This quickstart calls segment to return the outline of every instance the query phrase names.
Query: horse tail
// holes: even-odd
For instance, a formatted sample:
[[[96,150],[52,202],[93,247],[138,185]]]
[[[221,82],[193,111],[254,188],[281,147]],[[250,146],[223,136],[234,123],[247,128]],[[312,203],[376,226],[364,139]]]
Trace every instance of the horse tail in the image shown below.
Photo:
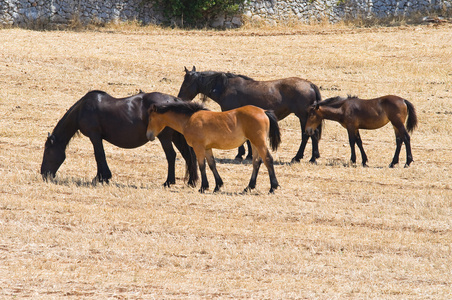
[[[280,129],[278,123],[277,117],[276,116],[272,110],[266,110],[265,113],[269,119],[270,123],[270,127],[269,134],[270,145],[273,151],[276,151],[281,141],[281,136]]]
[[[320,102],[321,101],[321,97],[320,90],[314,83],[311,83],[311,87],[312,87],[315,93],[316,98],[315,101],[314,105],[315,104],[316,104]]]
[[[314,90],[315,94],[315,100],[313,104],[318,104],[320,101],[321,103],[321,98],[320,89],[313,83],[311,83],[311,88]],[[324,123],[324,121],[322,121],[315,132],[315,137],[316,135],[317,140],[320,140],[322,135],[322,131]]]
[[[407,106],[408,112],[408,116],[406,124],[407,131],[410,133],[417,127],[418,121],[416,111],[413,104],[407,100],[404,100],[404,101]]]

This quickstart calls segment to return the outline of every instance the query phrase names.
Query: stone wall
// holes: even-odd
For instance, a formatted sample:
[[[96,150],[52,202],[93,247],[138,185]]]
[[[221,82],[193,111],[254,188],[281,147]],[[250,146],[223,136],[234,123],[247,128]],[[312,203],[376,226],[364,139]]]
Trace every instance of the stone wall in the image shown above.
[[[264,21],[275,24],[279,22],[298,20],[304,22],[308,22],[312,20],[328,20],[333,23],[346,18],[353,18],[357,16],[371,16],[380,17],[408,15],[414,12],[424,12],[442,10],[450,11],[452,7],[452,0],[280,0],[248,0],[243,8],[243,15],[228,17],[220,15],[210,24],[214,27],[237,27],[242,24],[241,17],[254,21]],[[86,23],[90,22],[99,23],[136,20],[146,24],[160,24],[166,21],[162,13],[148,2],[139,0],[9,0],[0,0],[0,24],[25,26],[38,23],[68,23],[76,19]]]
[[[434,11],[450,11],[452,8],[452,0],[286,0],[282,1],[270,0],[250,0],[244,11],[244,15],[251,20],[265,20],[270,23],[298,20],[304,22],[309,22],[313,20],[327,20],[333,23],[347,18],[366,17],[375,17],[379,18],[395,16],[407,16],[415,12],[419,12],[426,13]]]
[[[105,23],[109,22],[138,20],[146,24],[153,23],[160,24],[163,20],[163,14],[159,11],[153,8],[152,4],[143,2],[142,0],[0,0],[0,24],[15,25],[25,25],[35,23],[68,23],[75,20],[78,20],[84,23]]]

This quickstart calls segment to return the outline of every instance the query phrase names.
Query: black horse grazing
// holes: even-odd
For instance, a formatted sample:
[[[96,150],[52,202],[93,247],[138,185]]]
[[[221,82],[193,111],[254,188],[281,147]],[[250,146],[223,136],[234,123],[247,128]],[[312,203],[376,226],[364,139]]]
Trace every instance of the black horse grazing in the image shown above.
[[[164,104],[178,101],[176,97],[156,92],[152,93],[140,93],[130,97],[118,99],[113,97],[102,91],[90,91],[70,108],[65,114],[48,137],[46,142],[41,169],[41,173],[44,179],[54,176],[66,157],[65,152],[67,145],[73,136],[79,131],[90,139],[93,145],[98,170],[95,179],[100,182],[108,182],[112,175],[107,163],[103,145],[103,139],[116,146],[123,148],[135,148],[143,145],[149,141],[146,136],[146,131],[149,117],[148,112],[149,107],[154,104]],[[158,136],[165,153],[168,163],[168,175],[164,187],[175,183],[175,163],[176,153],[173,148],[172,142],[176,145],[186,162],[188,176],[188,184],[194,187],[198,179],[197,164],[195,154],[182,135],[170,128],[165,128]]]
[[[228,73],[208,71],[202,72],[197,72],[195,67],[190,71],[185,67],[185,77],[177,97],[190,102],[196,95],[200,93],[204,96],[203,100],[209,97],[220,105],[222,112],[247,105],[253,105],[268,110],[273,110],[279,121],[293,113],[300,119],[302,140],[299,149],[292,162],[299,162],[303,155],[309,137],[305,132],[305,127],[307,119],[307,111],[310,106],[321,101],[321,96],[318,87],[314,84],[306,80],[295,77],[281,79],[268,81],[257,81],[245,76]],[[311,136],[312,142],[312,156],[309,162],[314,162],[319,157],[318,142],[321,136],[322,123],[320,124],[315,134]],[[245,151],[242,146],[236,158],[240,160]]]

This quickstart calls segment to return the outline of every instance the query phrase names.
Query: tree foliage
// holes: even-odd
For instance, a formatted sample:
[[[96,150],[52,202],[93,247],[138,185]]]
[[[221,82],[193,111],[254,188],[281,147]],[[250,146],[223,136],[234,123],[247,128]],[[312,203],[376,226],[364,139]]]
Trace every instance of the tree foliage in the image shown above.
[[[164,13],[168,16],[176,17],[182,19],[187,24],[194,25],[198,25],[206,22],[220,13],[232,14],[238,12],[241,4],[242,4],[247,0],[146,0],[153,2],[161,7]]]

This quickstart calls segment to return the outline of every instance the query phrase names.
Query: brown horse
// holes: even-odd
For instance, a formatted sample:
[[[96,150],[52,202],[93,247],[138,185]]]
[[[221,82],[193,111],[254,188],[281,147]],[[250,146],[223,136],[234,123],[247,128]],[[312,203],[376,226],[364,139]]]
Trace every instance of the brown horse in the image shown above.
[[[367,157],[363,148],[361,138],[359,133],[359,129],[378,129],[391,122],[395,132],[396,138],[396,150],[392,161],[389,166],[391,168],[399,162],[399,156],[402,144],[405,143],[406,151],[406,162],[405,167],[408,167],[413,160],[411,151],[410,138],[408,132],[412,132],[417,126],[417,116],[414,106],[408,101],[400,97],[392,95],[389,95],[378,98],[365,100],[354,97],[350,97],[344,98],[340,97],[330,98],[312,106],[309,110],[309,115],[306,127],[307,134],[313,134],[318,125],[325,119],[337,121],[348,131],[349,141],[351,149],[351,159],[352,163],[356,163],[355,142],[361,151],[362,161],[362,165],[366,167]],[[404,125],[406,120],[406,128]]]
[[[214,157],[211,148],[224,149],[231,149],[243,144],[247,139],[252,143],[253,163],[253,169],[250,181],[245,192],[255,188],[259,168],[263,158],[269,174],[271,186],[270,193],[274,192],[278,185],[273,165],[273,159],[267,146],[266,137],[270,138],[270,145],[275,152],[280,142],[280,133],[276,117],[273,112],[264,110],[254,106],[246,106],[224,112],[214,112],[206,110],[203,105],[193,102],[183,102],[161,105],[153,105],[149,110],[149,120],[146,134],[149,140],[153,140],[165,127],[169,127],[183,134],[188,144],[193,147],[198,163],[202,178],[202,183],[199,191],[203,193],[209,186],[206,175],[205,159],[214,174],[216,184],[214,192],[218,191],[223,184],[222,180],[217,171]]]
[[[257,81],[245,76],[228,73],[208,71],[202,72],[197,72],[195,67],[190,71],[185,67],[186,73],[178,95],[179,98],[188,101],[192,100],[196,95],[200,93],[204,96],[203,100],[210,98],[219,104],[222,111],[226,111],[247,105],[253,105],[268,110],[273,110],[278,119],[281,120],[293,113],[297,116],[300,122],[302,140],[297,154],[293,157],[292,162],[299,162],[303,155],[309,137],[305,132],[305,126],[307,118],[307,111],[310,106],[319,102],[321,99],[320,91],[316,85],[306,80],[295,77],[281,79],[268,81]],[[309,162],[314,162],[319,156],[318,142],[321,136],[321,128],[322,124],[320,122],[317,134],[311,136],[312,144],[312,156]],[[241,160],[245,150],[241,147],[236,159]]]

